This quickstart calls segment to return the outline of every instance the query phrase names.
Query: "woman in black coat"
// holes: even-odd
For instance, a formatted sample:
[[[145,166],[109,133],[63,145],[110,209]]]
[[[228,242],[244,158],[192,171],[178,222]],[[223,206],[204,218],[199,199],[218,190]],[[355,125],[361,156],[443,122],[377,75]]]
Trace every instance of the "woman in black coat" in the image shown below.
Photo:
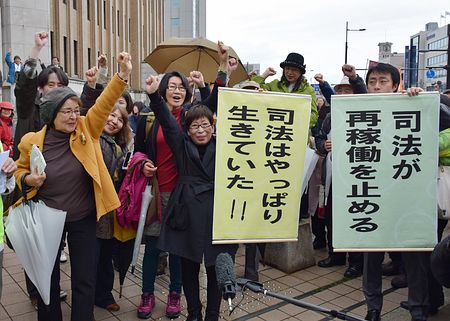
[[[202,307],[199,292],[199,280],[191,276],[199,274],[200,265],[203,259],[207,274],[207,304],[205,320],[218,320],[221,300],[216,278],[215,267],[216,258],[219,253],[226,252],[234,256],[238,245],[212,245],[212,232],[216,141],[213,137],[213,114],[205,105],[198,105],[191,108],[186,114],[185,131],[181,129],[167,107],[165,102],[158,92],[158,82],[156,77],[151,77],[146,80],[146,89],[151,102],[150,106],[154,113],[163,131],[165,139],[174,155],[179,175],[179,181],[171,195],[165,213],[158,245],[163,250],[180,256],[182,261],[182,275],[183,287],[186,298],[189,315],[187,321],[203,320],[201,311]]]

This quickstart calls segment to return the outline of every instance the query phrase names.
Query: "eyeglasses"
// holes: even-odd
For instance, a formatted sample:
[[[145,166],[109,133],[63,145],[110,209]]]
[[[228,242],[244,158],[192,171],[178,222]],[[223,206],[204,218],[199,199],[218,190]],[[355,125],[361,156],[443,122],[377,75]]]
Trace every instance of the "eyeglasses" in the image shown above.
[[[209,124],[203,123],[205,124],[192,124],[188,127],[190,128],[188,129],[197,130],[201,127],[203,129],[207,129],[211,127],[213,125]]]
[[[173,84],[169,84],[167,87],[167,90],[174,92],[177,88],[180,92],[186,92],[186,88],[183,86],[178,86]]]
[[[73,113],[76,116],[80,116],[80,109],[67,109],[63,110],[60,110],[59,113],[61,113],[63,116],[69,118]]]

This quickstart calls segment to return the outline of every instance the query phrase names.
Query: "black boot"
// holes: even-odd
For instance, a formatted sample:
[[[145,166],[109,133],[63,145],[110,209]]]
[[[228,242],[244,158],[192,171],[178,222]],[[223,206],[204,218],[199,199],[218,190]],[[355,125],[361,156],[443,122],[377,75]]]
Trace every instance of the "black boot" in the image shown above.
[[[365,318],[365,320],[372,321],[380,321],[380,311],[376,310],[369,310]]]
[[[214,312],[210,311],[206,311],[205,317],[204,321],[218,321],[219,319],[219,312],[215,311]]]
[[[197,312],[189,313],[187,318],[186,321],[203,321],[202,315],[201,311],[195,311]]]

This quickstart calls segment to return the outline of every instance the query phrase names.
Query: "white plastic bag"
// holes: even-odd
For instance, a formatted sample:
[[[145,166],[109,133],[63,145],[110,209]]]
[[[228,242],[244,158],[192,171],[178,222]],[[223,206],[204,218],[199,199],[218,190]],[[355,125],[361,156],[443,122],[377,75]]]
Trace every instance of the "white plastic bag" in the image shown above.
[[[6,232],[19,260],[26,272],[28,276],[38,290],[43,301],[47,306],[50,302],[50,282],[53,269],[59,251],[66,215],[67,212],[48,207],[41,201],[35,202],[31,201],[27,201],[14,208],[11,209],[6,224]]]
[[[450,166],[443,166],[439,166],[438,183],[438,193],[437,197],[438,201],[438,214],[440,219],[444,219],[449,220],[450,218]]]
[[[30,157],[30,169],[32,170],[37,167],[37,171],[40,176],[45,170],[46,166],[46,162],[41,151],[39,149],[34,143],[32,146]]]
[[[303,173],[302,196],[305,191],[312,174],[319,159],[319,155],[314,150],[307,146],[305,152],[304,173]]]

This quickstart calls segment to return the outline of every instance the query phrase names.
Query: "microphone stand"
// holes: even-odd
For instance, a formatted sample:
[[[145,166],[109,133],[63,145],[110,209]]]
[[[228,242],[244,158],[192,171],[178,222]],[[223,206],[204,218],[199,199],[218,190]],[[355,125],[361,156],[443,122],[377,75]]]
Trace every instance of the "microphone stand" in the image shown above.
[[[237,284],[242,287],[242,290],[248,289],[255,293],[261,293],[267,296],[273,297],[290,303],[300,307],[305,308],[322,313],[327,314],[331,316],[342,320],[355,321],[366,321],[360,318],[348,315],[342,312],[336,310],[332,310],[316,305],[312,304],[283,295],[272,292],[264,288],[262,284],[257,282],[252,281],[247,279],[237,279]]]

